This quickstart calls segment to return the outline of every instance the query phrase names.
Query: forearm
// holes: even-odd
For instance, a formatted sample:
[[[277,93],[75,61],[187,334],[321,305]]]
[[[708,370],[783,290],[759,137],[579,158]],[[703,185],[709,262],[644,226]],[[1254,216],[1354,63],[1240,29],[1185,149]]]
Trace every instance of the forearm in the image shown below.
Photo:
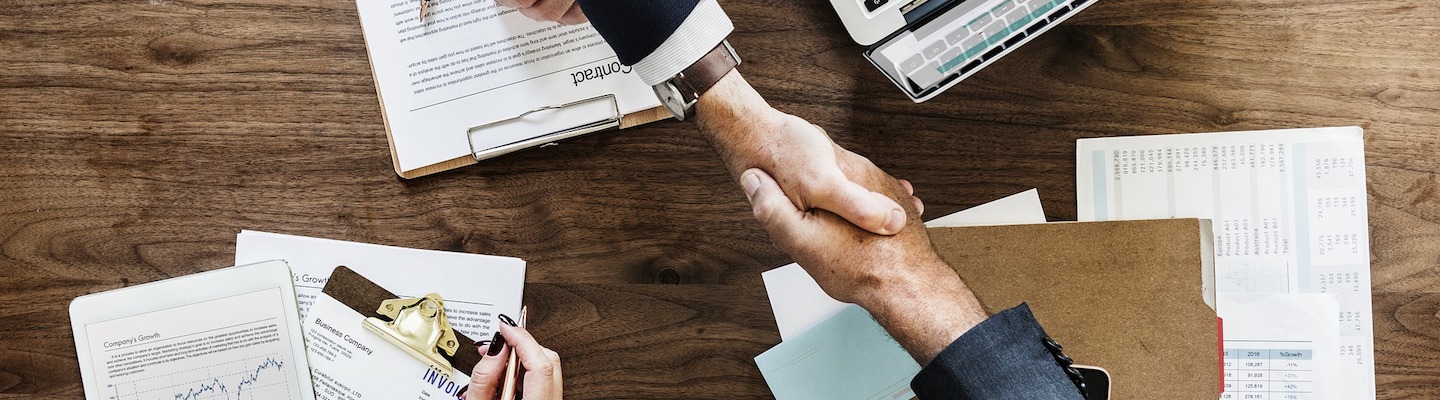
[[[738,70],[732,70],[699,98],[695,106],[695,121],[700,132],[719,154],[732,174],[737,176],[741,172],[756,165],[744,157],[736,157],[736,154],[769,154],[773,152],[757,151],[765,143],[756,136],[765,132],[778,132],[786,115],[771,107],[759,93],[746,81]]]
[[[868,311],[921,365],[925,365],[960,336],[988,317],[973,293],[943,260],[936,258],[922,262],[929,265],[914,265],[905,267],[883,266],[877,268],[912,271],[905,274],[879,278],[874,288],[858,298],[857,303]]]

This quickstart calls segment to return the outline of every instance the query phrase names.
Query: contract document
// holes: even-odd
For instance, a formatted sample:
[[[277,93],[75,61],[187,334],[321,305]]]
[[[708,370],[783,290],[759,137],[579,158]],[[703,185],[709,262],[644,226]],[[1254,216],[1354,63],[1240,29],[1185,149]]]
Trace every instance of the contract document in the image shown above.
[[[512,144],[593,121],[617,112],[625,114],[660,106],[655,94],[629,68],[621,65],[611,49],[588,23],[570,26],[532,20],[511,7],[497,5],[494,0],[434,0],[421,17],[421,0],[356,1],[387,128],[397,173],[409,177],[407,172],[441,163],[462,161],[471,156],[468,129],[543,107],[562,104],[614,93],[616,102],[597,102],[540,113],[518,122],[488,128],[474,135],[474,148],[481,150]]]
[[[1338,301],[1337,385],[1327,399],[1375,399],[1369,240],[1363,134],[1358,127],[1329,128],[1090,139],[1077,140],[1077,196],[1080,221],[1170,218],[1206,218],[1214,220],[1217,291],[1221,293],[1321,293],[1334,295]],[[1287,310],[1257,303],[1249,305],[1278,318]]]

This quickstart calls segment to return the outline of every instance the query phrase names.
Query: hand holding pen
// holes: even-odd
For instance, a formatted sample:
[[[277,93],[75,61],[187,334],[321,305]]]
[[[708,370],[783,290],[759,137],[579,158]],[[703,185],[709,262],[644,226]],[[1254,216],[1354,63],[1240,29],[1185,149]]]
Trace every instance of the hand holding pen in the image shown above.
[[[472,372],[472,378],[467,390],[462,397],[467,400],[514,400],[516,392],[523,391],[523,398],[529,400],[544,400],[561,399],[563,385],[560,360],[557,353],[540,345],[524,327],[524,310],[520,324],[503,314],[499,317],[502,322],[494,340],[477,342],[477,349],[483,356]]]

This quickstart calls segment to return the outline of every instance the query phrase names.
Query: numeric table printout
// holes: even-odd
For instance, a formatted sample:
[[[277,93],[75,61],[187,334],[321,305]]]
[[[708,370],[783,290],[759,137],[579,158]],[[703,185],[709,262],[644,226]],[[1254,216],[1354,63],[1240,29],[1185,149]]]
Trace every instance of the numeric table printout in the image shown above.
[[[1339,303],[1338,367],[1341,377],[1334,399],[1375,399],[1367,198],[1365,182],[1363,131],[1357,127],[1326,128],[1087,139],[1077,141],[1077,209],[1080,221],[1170,218],[1210,218],[1214,222],[1217,290],[1222,293],[1334,293]]]

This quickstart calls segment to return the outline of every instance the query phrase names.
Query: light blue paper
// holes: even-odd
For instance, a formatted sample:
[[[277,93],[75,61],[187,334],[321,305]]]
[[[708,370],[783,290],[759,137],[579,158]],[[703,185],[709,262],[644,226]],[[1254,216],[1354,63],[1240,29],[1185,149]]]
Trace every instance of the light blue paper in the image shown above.
[[[908,383],[920,371],[920,365],[862,308],[853,304],[797,336],[785,341],[756,357],[756,363],[777,400],[822,399],[909,399],[914,397]]]

